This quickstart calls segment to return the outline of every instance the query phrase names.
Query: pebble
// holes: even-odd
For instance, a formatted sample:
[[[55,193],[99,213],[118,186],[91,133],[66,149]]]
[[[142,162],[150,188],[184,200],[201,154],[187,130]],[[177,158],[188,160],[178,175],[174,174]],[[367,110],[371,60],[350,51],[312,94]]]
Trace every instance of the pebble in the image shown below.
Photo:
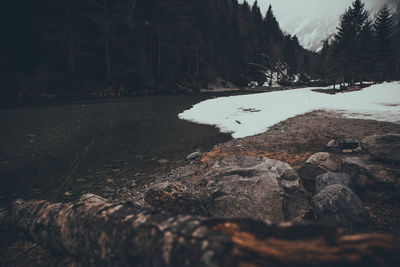
[[[162,160],[158,160],[158,163],[163,164],[167,164],[169,161],[165,159],[160,159]]]
[[[196,158],[201,156],[203,154],[199,151],[197,151],[191,154],[186,157],[187,160],[191,160],[196,159]]]
[[[106,182],[109,183],[113,183],[115,181],[112,179],[107,179]]]
[[[87,181],[83,178],[77,178],[79,179],[74,180],[79,183]]]
[[[69,197],[73,195],[73,193],[72,192],[68,192],[68,191],[64,193],[64,196]]]

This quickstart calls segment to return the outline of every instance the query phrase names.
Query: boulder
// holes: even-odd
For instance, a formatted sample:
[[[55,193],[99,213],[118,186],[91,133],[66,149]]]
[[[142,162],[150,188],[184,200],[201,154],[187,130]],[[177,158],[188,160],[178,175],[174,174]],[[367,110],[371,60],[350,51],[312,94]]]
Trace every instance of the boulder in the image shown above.
[[[397,187],[400,177],[400,166],[373,161],[364,158],[356,157],[344,157],[342,163],[341,172],[348,173],[350,176],[358,194],[363,194],[363,197],[370,199],[375,199],[390,198],[400,193]]]
[[[247,156],[233,156],[219,160],[207,169],[204,175],[189,178],[185,181],[188,186],[200,191],[204,190],[212,196],[214,200],[214,206],[211,210],[212,216],[230,217],[234,216],[243,217],[250,217],[255,219],[272,221],[272,222],[295,221],[301,221],[309,214],[310,210],[306,192],[297,173],[288,164],[267,158],[262,158]]]
[[[212,206],[212,201],[211,196],[203,193],[193,192],[188,188],[184,185],[178,182],[164,182],[155,185],[147,190],[144,196],[144,200],[154,208],[179,214],[186,214],[207,216],[211,215],[208,213]]]
[[[325,173],[330,171],[333,172],[339,171],[341,167],[341,159],[330,153],[324,152],[320,152],[310,156],[300,169],[298,172],[303,182],[305,188],[311,193],[315,193],[315,180],[317,176]]]
[[[327,172],[316,177],[316,191],[317,193],[324,189],[327,186],[337,184],[343,185],[349,187],[349,188],[353,188],[353,184],[351,178],[348,174],[345,173]]]
[[[335,224],[342,227],[354,229],[364,226],[369,223],[369,214],[361,201],[355,193],[349,188],[343,185],[336,184],[327,186],[325,188],[312,198],[312,205],[319,221]]]
[[[387,162],[396,163],[400,163],[400,134],[388,134],[384,135],[375,135],[367,137],[362,140],[362,146],[374,159]]]

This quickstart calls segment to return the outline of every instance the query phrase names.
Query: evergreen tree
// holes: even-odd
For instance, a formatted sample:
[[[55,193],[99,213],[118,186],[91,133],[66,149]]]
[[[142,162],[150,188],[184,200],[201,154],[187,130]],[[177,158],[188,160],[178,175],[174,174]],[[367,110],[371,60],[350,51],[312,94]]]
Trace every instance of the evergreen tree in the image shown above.
[[[335,36],[334,49],[338,59],[338,63],[335,67],[337,72],[341,73],[342,79],[352,83],[360,79],[360,76],[362,65],[361,61],[363,56],[361,49],[362,42],[361,39],[362,32],[368,20],[368,13],[365,9],[365,4],[360,1],[362,0],[355,0],[352,5],[341,17],[338,32]]]
[[[273,12],[272,7],[270,4],[263,22],[263,30],[264,38],[267,44],[272,38],[277,39],[282,38],[283,35],[281,30],[280,29],[279,24]]]
[[[297,36],[295,39],[289,35],[285,37],[285,43],[284,47],[283,54],[284,59],[288,66],[288,73],[287,73],[289,76],[297,73],[297,69],[298,67],[297,62],[297,58],[295,49],[295,45],[299,45],[298,44]],[[292,40],[297,40],[297,43],[296,41]]]
[[[395,56],[394,52],[395,46],[394,42],[395,42],[394,22],[389,9],[386,4],[379,12],[375,20],[374,29],[375,34],[376,50],[376,65],[378,77],[378,81],[384,81],[393,78],[395,66]]]
[[[375,69],[375,61],[373,56],[375,48],[375,43],[373,35],[373,28],[372,21],[368,18],[362,28],[360,35],[360,53],[361,57],[360,62],[360,73],[359,77],[361,83],[367,79],[373,77]]]
[[[396,47],[396,55],[397,53],[396,64],[397,75],[396,79],[400,79],[400,18],[397,23],[397,30]]]
[[[43,47],[40,54],[35,52],[33,66],[19,67],[24,60],[13,57],[20,71],[10,71],[3,75],[1,94],[4,101],[13,94],[40,95],[45,87],[46,94],[53,94],[61,96],[94,94],[102,96],[147,92],[153,91],[160,92],[182,87],[199,88],[218,78],[227,80],[242,86],[256,80],[263,84],[266,80],[266,72],[270,82],[275,81],[279,71],[281,78],[287,66],[290,73],[305,71],[309,74],[316,72],[316,55],[304,49],[299,45],[297,37],[286,37],[280,28],[271,6],[263,18],[257,0],[251,6],[245,1],[241,4],[236,0],[74,0],[63,1],[39,0],[41,9],[35,16],[36,22],[29,26],[26,31],[38,36],[36,47]],[[28,90],[18,90],[18,84],[27,84]],[[13,58],[8,56],[7,61],[13,62]]]

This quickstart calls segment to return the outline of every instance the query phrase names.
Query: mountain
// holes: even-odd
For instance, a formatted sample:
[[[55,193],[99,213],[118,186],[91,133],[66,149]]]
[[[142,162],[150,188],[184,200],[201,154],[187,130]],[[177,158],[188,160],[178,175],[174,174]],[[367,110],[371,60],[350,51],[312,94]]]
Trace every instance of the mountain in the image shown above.
[[[282,27],[289,33],[297,36],[301,45],[305,48],[312,51],[319,51],[322,47],[322,42],[330,36],[335,32],[338,25],[338,19],[333,16],[332,17],[309,19],[297,19],[286,25]]]
[[[322,41],[335,33],[338,26],[340,16],[351,4],[354,0],[305,0],[301,1],[295,0],[264,0],[259,2],[263,12],[271,4],[276,14],[276,16],[283,30],[288,33],[297,36],[301,45],[309,50],[316,51],[322,49]],[[374,15],[384,4],[388,4],[394,13],[400,4],[400,0],[365,0],[367,9]]]

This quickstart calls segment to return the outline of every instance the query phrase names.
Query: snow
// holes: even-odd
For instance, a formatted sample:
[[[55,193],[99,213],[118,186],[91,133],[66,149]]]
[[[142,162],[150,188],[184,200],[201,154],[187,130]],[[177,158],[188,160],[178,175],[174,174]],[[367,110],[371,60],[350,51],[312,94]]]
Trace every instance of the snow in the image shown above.
[[[400,124],[400,82],[393,82],[376,85],[373,85],[360,91],[357,91],[332,95],[311,91],[321,87],[295,89],[291,90],[273,92],[238,96],[222,97],[204,101],[198,104],[178,115],[180,119],[186,120],[196,123],[216,126],[222,133],[231,133],[233,138],[241,138],[258,134],[266,131],[270,127],[289,118],[316,110],[325,110],[338,112],[349,118],[368,119],[391,122]]]

